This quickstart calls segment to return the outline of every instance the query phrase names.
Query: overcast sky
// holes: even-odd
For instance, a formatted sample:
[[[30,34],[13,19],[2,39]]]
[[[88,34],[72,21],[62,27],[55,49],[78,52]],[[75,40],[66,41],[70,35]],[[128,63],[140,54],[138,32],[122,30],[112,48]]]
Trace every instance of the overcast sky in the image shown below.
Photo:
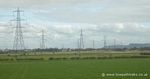
[[[85,47],[92,47],[92,41],[95,40],[95,47],[99,48],[103,46],[103,37],[106,36],[107,38],[108,45],[112,45],[113,44],[113,40],[116,39],[118,44],[141,43],[150,43],[150,0],[0,0],[0,48],[12,48],[14,39],[15,25],[15,24],[12,20],[14,19],[16,14],[13,12],[18,6],[23,11],[21,15],[21,16],[24,20],[22,22],[24,37],[25,44],[26,48],[38,48],[40,45],[40,40],[41,30],[44,29],[45,31],[46,43],[46,47],[57,47],[62,48],[63,46],[66,48],[70,47],[71,48],[76,48],[77,46],[77,39],[79,39],[80,31],[80,29],[83,29],[83,31]]]

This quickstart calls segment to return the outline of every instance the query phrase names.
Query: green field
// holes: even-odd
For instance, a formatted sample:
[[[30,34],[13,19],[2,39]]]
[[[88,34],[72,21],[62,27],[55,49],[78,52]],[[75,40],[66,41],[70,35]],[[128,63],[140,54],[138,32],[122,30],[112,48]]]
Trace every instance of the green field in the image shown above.
[[[97,59],[89,60],[91,59],[81,60],[58,60],[40,61],[42,60],[36,61],[0,61],[0,79],[150,79],[150,58],[123,58],[121,59]],[[145,75],[143,76],[123,76],[125,77],[117,76],[108,76],[102,77],[102,73],[109,74],[117,73],[121,74],[128,73],[135,73],[139,74],[141,73]]]

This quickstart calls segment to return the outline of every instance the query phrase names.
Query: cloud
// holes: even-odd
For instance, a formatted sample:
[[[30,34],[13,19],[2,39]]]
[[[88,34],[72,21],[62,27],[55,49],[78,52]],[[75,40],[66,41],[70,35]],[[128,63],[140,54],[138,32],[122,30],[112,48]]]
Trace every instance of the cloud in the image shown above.
[[[86,2],[86,0],[80,0],[82,1],[78,0],[37,0],[39,1],[35,0],[10,0],[12,1],[8,0],[0,0],[1,4],[0,2],[1,7],[18,7],[18,6],[26,8],[25,7],[29,8],[30,7],[34,8],[32,7],[45,7],[49,6],[62,5],[71,5],[77,3]],[[10,6],[7,6],[8,5]]]
[[[148,0],[126,0],[90,0],[92,1],[86,0],[37,0],[10,0],[0,0],[0,4],[1,8],[14,8],[18,6],[19,6],[26,10],[31,12],[32,14],[32,11],[35,16],[40,16],[37,18],[43,18],[46,20],[48,20],[58,22],[64,22],[89,23],[97,23],[95,24],[102,23],[106,23],[110,22],[112,23],[117,22],[115,23],[122,22],[149,22],[150,18],[149,19],[150,13],[150,1]],[[28,10],[29,9],[31,10]]]
[[[150,1],[148,0],[112,0],[59,0],[8,0],[0,0],[0,22],[7,21],[11,20],[14,17],[10,18],[11,12],[14,9],[19,6],[23,10],[26,15],[22,15],[29,23],[31,25],[26,25],[23,31],[24,31],[24,35],[26,42],[30,43],[34,42],[34,44],[36,44],[30,47],[33,47],[38,45],[35,43],[39,43],[40,39],[41,30],[44,29],[46,33],[47,42],[48,46],[55,47],[61,47],[62,44],[65,44],[66,47],[76,47],[76,42],[78,38],[79,40],[80,30],[83,29],[84,36],[87,48],[88,47],[90,47],[91,43],[92,39],[93,40],[97,41],[97,47],[99,47],[103,45],[103,36],[105,35],[111,40],[115,39],[124,41],[125,43],[136,42],[150,42],[148,39],[150,39],[148,36],[149,36],[149,32],[150,28],[149,29],[150,22],[149,24],[150,18]],[[0,31],[3,32],[13,31],[11,34],[10,38],[13,39],[13,38],[14,29],[9,29],[5,27],[0,27]],[[28,37],[39,37],[37,38],[32,38],[28,40],[27,36]],[[5,23],[0,23],[1,26],[5,26]],[[35,41],[33,41],[33,39],[38,39]],[[108,42],[111,43],[112,41]],[[34,27],[31,26],[33,25]]]

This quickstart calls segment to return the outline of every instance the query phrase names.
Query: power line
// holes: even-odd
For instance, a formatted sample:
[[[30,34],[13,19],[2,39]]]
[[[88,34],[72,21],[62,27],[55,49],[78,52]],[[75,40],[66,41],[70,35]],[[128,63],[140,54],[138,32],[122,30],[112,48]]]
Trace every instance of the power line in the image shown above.
[[[16,21],[15,34],[14,42],[13,47],[14,50],[24,50],[25,48],[24,42],[22,29],[21,20],[22,20],[21,17],[21,12],[22,12],[18,7],[16,11],[13,12],[16,12],[17,15],[15,21]]]

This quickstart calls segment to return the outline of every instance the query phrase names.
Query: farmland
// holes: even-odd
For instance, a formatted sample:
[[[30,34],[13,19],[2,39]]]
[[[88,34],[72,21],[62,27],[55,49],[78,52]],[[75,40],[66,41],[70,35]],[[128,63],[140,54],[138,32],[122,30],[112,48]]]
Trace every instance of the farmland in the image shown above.
[[[150,0],[0,0],[0,79],[150,79],[150,14]]]
[[[103,78],[102,73],[137,73],[150,74],[150,58],[139,59],[135,58],[135,59],[126,58],[124,59],[105,59],[95,60],[97,59],[91,60],[62,60],[40,61],[6,61],[2,61],[0,64],[0,79],[148,79],[150,78],[149,74],[148,76],[143,76],[135,77],[137,76],[129,77],[131,76],[124,77],[118,76],[104,77]]]
[[[32,52],[27,53],[1,54],[0,57],[0,79],[148,79],[150,78],[149,73],[150,75],[150,55],[140,54],[148,51],[82,51],[80,52],[59,52],[55,53],[47,52],[42,52],[30,53]],[[124,76],[119,74],[127,74]]]
[[[10,61],[23,60],[54,60],[52,59],[56,60],[54,59],[58,60],[71,59],[107,59],[111,58],[109,59],[114,58],[150,58],[150,55],[144,55],[140,53],[145,53],[145,52],[149,54],[149,51],[134,51],[136,50],[132,51],[107,51],[101,50],[99,51],[83,51],[79,52],[75,51],[69,52],[58,52],[52,53],[54,52],[33,52],[35,53],[29,52],[23,52],[25,53],[21,52],[16,53],[2,54],[0,56],[0,61],[6,60]]]

